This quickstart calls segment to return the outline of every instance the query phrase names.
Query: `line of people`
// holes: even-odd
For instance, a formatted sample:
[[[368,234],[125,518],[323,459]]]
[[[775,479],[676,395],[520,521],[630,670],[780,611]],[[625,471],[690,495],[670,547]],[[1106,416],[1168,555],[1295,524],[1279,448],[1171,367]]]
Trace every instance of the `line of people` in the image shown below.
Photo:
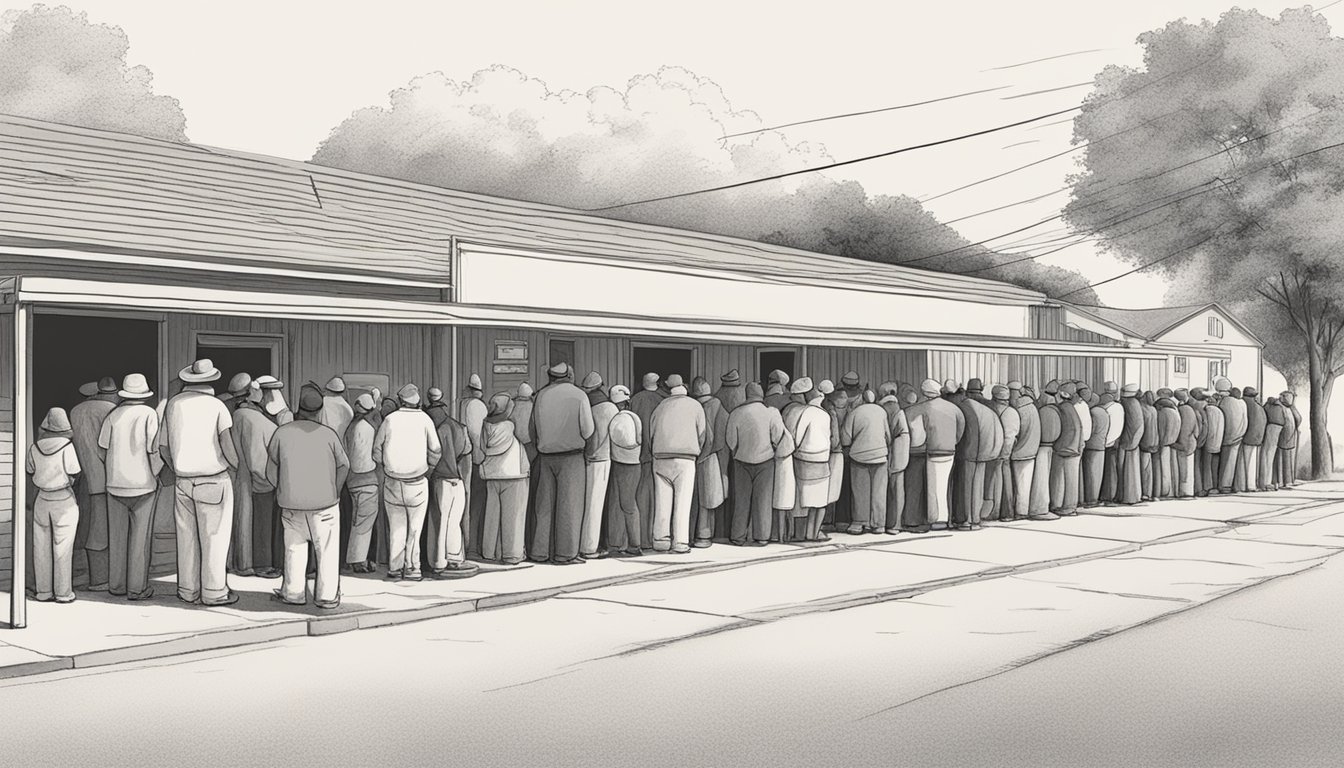
[[[440,390],[404,386],[392,397],[364,393],[349,405],[342,379],[303,385],[296,413],[285,404],[279,380],[238,374],[218,397],[209,384],[220,377],[210,360],[198,360],[179,374],[180,390],[151,408],[152,393],[139,373],[86,386],[69,417],[59,407],[48,413],[27,459],[38,493],[34,508],[35,599],[69,602],[72,552],[77,538],[88,554],[90,588],[137,600],[153,595],[148,579],[155,494],[172,487],[178,544],[178,598],[219,606],[237,601],[225,573],[283,579],[273,598],[293,605],[306,603],[306,575],[315,576],[314,604],[326,608],[338,606],[342,534],[346,572],[374,573],[382,560],[391,580],[420,580],[423,563],[434,578],[463,578],[479,571],[472,559],[517,565],[526,559],[563,565],[656,552],[683,554],[723,539],[740,546],[829,539],[828,533],[914,533],[1075,514],[1080,507],[1273,489],[1294,484],[1300,416],[1288,391],[1263,403],[1253,387],[1240,392],[1225,379],[1206,389],[1145,391],[1107,381],[1098,395],[1082,381],[1051,381],[1038,394],[1018,381],[986,389],[981,380],[864,385],[853,370],[834,383],[772,371],[764,388],[730,370],[713,392],[706,379],[646,374],[637,393],[590,373],[578,384],[568,364],[550,366],[546,388],[485,396],[479,376],[472,375],[455,419]],[[350,511],[341,532],[342,489]]]

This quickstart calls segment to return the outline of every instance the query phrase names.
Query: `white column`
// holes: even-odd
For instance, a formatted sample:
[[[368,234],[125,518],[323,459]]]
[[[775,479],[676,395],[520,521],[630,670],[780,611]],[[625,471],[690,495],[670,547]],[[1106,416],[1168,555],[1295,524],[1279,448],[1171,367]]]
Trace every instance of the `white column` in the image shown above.
[[[11,628],[18,629],[26,627],[26,582],[27,546],[26,475],[25,457],[28,449],[29,353],[29,306],[21,303],[15,307],[14,318],[13,368],[14,372],[13,403],[14,410],[13,429],[12,536],[10,622]]]

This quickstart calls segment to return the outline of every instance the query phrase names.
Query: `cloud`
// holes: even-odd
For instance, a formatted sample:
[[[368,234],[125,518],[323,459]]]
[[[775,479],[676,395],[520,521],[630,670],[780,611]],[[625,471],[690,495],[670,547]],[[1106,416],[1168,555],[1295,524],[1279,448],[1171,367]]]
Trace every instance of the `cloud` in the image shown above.
[[[333,130],[313,155],[315,163],[467,191],[588,209],[708,188],[833,162],[824,145],[795,140],[777,129],[732,136],[765,127],[758,114],[735,105],[715,82],[683,68],[669,67],[631,78],[623,87],[598,86],[583,92],[553,89],[544,82],[512,68],[497,65],[458,82],[439,72],[418,77],[391,93],[389,105],[361,108]],[[967,241],[906,195],[871,195],[858,183],[812,174],[652,204],[618,208],[601,215],[774,242],[821,252],[892,263],[914,260],[967,245]],[[1062,293],[1086,284],[1077,273],[1022,262],[997,276],[1031,287]],[[1004,258],[982,248],[968,248],[951,257],[929,258],[919,266],[942,271],[980,271]]]
[[[177,99],[153,93],[151,72],[145,66],[130,66],[127,61],[129,39],[119,27],[90,23],[84,13],[77,13],[68,8],[37,5],[26,11],[9,11],[0,16],[0,113],[185,142],[185,117]]]

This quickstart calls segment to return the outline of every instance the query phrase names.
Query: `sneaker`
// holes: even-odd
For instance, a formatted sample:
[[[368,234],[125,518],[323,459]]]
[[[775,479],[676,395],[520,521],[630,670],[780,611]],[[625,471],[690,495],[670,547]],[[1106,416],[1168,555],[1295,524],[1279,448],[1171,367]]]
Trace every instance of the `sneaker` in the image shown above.
[[[238,594],[230,590],[226,596],[218,600],[207,602],[202,599],[201,603],[203,606],[212,607],[217,607],[231,605],[237,603],[239,599]]]
[[[338,600],[324,601],[319,600],[314,602],[317,608],[325,610],[330,610],[338,608],[340,604],[339,598]]]
[[[898,535],[901,531],[901,529],[897,527],[893,527],[885,529],[884,533],[887,535]]]
[[[55,603],[60,604],[68,604],[72,603],[76,601],[76,597],[72,593],[72,595],[65,597],[56,597],[54,600]]]
[[[710,540],[704,539],[698,539],[693,542],[691,546],[695,548],[709,548],[712,543]]]

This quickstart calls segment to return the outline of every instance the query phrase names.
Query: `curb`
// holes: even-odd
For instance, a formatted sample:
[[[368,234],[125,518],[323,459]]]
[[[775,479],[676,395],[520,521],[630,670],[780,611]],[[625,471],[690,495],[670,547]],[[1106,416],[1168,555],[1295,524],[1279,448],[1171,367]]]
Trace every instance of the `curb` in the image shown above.
[[[0,680],[156,659],[207,651],[222,650],[304,636],[319,637],[359,630],[408,624],[463,614],[534,603],[574,593],[627,584],[681,578],[744,568],[759,564],[857,551],[902,541],[895,538],[854,544],[833,541],[820,546],[800,547],[757,559],[668,567],[650,572],[603,577],[560,587],[550,587],[433,604],[407,609],[297,618],[256,626],[232,627],[164,641],[123,648],[100,650],[0,667]],[[1233,529],[1236,525],[1225,523],[1215,527],[1167,536],[1144,543],[1123,542],[1103,551],[1012,566],[986,563],[984,569],[967,574],[896,587],[842,595],[830,600],[767,609],[738,617],[749,623],[777,620],[801,613],[824,612],[913,597],[934,590],[989,579],[1034,572],[1136,552],[1146,547],[1219,535]],[[953,537],[948,532],[903,539],[913,543]],[[1321,500],[1283,508],[1280,512],[1289,512],[1301,507],[1338,503],[1344,500]]]

